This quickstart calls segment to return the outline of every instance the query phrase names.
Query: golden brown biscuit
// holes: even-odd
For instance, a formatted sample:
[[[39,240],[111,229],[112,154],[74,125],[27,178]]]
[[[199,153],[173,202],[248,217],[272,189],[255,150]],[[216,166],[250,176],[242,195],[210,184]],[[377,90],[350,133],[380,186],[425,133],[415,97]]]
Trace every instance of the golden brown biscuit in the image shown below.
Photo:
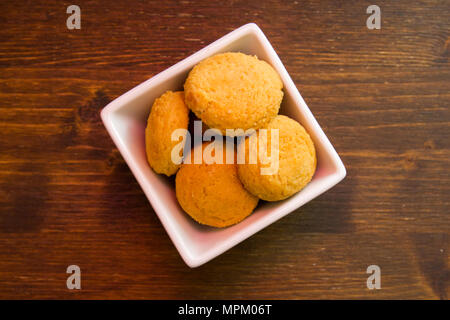
[[[238,178],[237,171],[236,161],[232,164],[225,164],[225,159],[223,164],[206,164],[203,157],[202,164],[194,164],[192,160],[190,164],[183,163],[176,176],[176,196],[182,208],[195,220],[199,223],[215,227],[226,227],[235,224],[239,222],[252,213],[257,204],[259,199],[245,190]],[[208,143],[194,147],[204,150]],[[193,151],[187,157],[194,159],[192,155]],[[225,146],[223,158],[226,159]],[[229,149],[235,157],[233,149]]]
[[[226,134],[225,129],[257,129],[266,125],[277,115],[283,96],[283,84],[277,72],[267,63],[254,56],[233,52],[229,52],[210,57],[195,66],[189,74],[184,86],[186,104],[197,116],[211,128],[215,128]]]
[[[146,148],[147,158],[150,165],[156,173],[164,174],[170,176],[176,173],[181,164],[175,164],[171,158],[172,149],[181,141],[171,141],[172,132],[177,129],[183,129],[187,130],[189,119],[189,111],[184,102],[184,92],[176,92],[168,91],[160,97],[156,99],[153,105],[149,116],[145,133]]]
[[[250,143],[250,138],[246,138],[238,147],[239,153],[245,151],[245,164],[238,164],[238,172],[240,180],[248,191],[262,199],[268,201],[276,201],[285,199],[304,188],[313,177],[316,167],[316,154],[314,145],[309,135],[301,125],[296,121],[285,116],[279,115],[267,125],[267,143],[268,156],[271,157],[271,145],[273,142],[271,136],[270,129],[278,129],[279,139],[279,160],[278,170],[273,171],[273,174],[261,175],[261,168],[278,167],[274,165],[276,157],[267,161],[265,165],[261,159],[267,159],[250,146],[257,146]],[[257,158],[256,164],[249,164],[249,150],[256,152]],[[258,150],[263,145],[260,130],[255,134],[258,142]]]

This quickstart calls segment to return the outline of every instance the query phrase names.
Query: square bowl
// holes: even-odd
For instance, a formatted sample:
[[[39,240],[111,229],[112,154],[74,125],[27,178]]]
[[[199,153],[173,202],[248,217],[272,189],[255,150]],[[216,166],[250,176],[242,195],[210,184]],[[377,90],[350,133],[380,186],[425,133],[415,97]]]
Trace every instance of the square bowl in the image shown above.
[[[127,92],[110,103],[101,111],[101,118],[106,128],[137,180],[184,261],[191,267],[197,267],[207,262],[331,188],[345,177],[346,171],[341,160],[304,101],[273,48],[259,27],[251,22],[235,30],[190,56]],[[318,161],[316,172],[311,182],[302,190],[286,200],[259,205],[251,215],[238,224],[222,229],[203,226],[194,221],[182,210],[177,201],[173,184],[166,176],[155,174],[147,163],[145,147],[145,129],[148,116],[154,100],[168,90],[182,90],[183,84],[190,70],[199,62],[213,55],[229,51],[237,51],[256,56],[272,65],[279,74],[284,84],[284,96],[280,112],[296,120],[304,126],[315,143]]]

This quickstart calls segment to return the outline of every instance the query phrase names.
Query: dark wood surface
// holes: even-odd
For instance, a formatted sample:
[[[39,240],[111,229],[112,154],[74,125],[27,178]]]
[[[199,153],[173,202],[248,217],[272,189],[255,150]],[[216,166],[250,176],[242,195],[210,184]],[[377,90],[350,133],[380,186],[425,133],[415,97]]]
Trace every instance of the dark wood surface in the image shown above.
[[[450,1],[405,1],[219,1],[79,1],[74,3],[55,1],[1,1],[0,6],[0,298],[138,298],[276,298],[448,299],[450,282],[449,257],[450,76],[449,59]],[[268,37],[309,106],[345,163],[348,173],[346,179],[336,187],[207,264],[195,269],[188,268],[181,259],[139,186],[100,122],[99,112],[105,105],[123,93],[232,30],[248,22],[256,22]],[[71,291],[66,288],[66,267],[72,264],[80,265],[83,289]],[[81,30],[66,30],[66,9],[71,3],[81,6]],[[380,5],[382,13],[382,30],[368,30],[366,8],[371,4]],[[381,267],[382,290],[368,290],[366,268],[373,263]]]

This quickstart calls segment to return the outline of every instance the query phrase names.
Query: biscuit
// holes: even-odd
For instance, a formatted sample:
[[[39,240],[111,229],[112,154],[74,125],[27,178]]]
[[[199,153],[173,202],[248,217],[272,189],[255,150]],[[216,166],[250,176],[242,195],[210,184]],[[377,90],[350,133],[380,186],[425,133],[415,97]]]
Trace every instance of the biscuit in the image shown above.
[[[207,164],[203,157],[200,164],[195,164],[191,160],[191,164],[183,163],[176,176],[175,184],[177,200],[185,212],[189,214],[193,219],[202,224],[220,228],[229,226],[238,223],[251,214],[254,209],[257,205],[259,199],[246,191],[238,178],[236,161],[232,164],[225,164],[226,154],[226,146],[223,153],[224,164]],[[204,143],[201,145],[197,145],[193,150],[197,148],[204,150],[209,143]],[[186,156],[192,158],[193,151]],[[229,149],[235,155],[234,149]]]
[[[266,175],[261,174],[261,168],[269,168],[276,157],[269,162],[261,161],[266,158],[259,152],[255,153],[257,159],[256,164],[249,164],[249,151],[253,150],[255,152],[256,144],[251,144],[248,137],[238,145],[238,152],[245,152],[245,164],[238,164],[238,175],[245,188],[251,193],[266,201],[276,201],[286,199],[306,186],[313,177],[317,163],[314,145],[309,135],[303,127],[296,121],[285,116],[280,115],[271,121],[267,127],[267,143],[268,156],[271,156],[271,138],[270,129],[278,129],[279,139],[279,163],[278,170]],[[258,144],[258,151],[261,147],[260,144],[264,145],[260,130],[255,134]]]
[[[177,129],[188,129],[189,117],[189,111],[184,102],[184,92],[176,92],[168,91],[155,100],[148,118],[147,125],[145,132],[145,136],[147,159],[150,165],[156,173],[163,174],[170,176],[176,173],[181,164],[175,164],[172,160],[171,155],[173,147],[177,145],[181,141],[171,141],[172,132]]]
[[[233,52],[229,52],[210,57],[196,65],[189,74],[184,86],[186,104],[199,118],[211,128],[219,129],[225,135],[227,129],[256,129],[266,126],[278,113],[283,96],[283,84],[277,72],[267,63],[254,56]]]

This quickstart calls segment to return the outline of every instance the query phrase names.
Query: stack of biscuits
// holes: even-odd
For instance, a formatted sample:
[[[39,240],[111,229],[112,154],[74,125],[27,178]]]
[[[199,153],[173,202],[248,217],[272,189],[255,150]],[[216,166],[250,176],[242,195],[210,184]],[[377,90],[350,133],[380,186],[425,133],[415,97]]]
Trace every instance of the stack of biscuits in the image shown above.
[[[306,130],[296,121],[286,116],[278,114],[283,97],[283,84],[277,72],[268,63],[255,57],[234,51],[215,55],[202,61],[191,70],[184,84],[184,92],[167,91],[153,103],[145,132],[147,159],[152,169],[157,173],[169,176],[176,174],[175,182],[176,196],[182,209],[199,223],[215,227],[225,227],[238,223],[251,214],[260,200],[275,201],[286,199],[301,190],[311,181],[316,169],[317,162],[314,144]],[[210,142],[195,145],[183,155],[184,159],[183,163],[173,162],[173,150],[180,141],[172,141],[172,134],[176,129],[189,129],[190,111],[208,127],[214,129],[228,139],[235,139],[239,142],[235,148],[226,147],[223,151],[223,161],[215,162],[208,161],[202,156],[199,161],[194,161],[194,154],[203,154]],[[274,166],[263,155],[273,152],[275,147],[277,158],[272,154],[269,160],[277,162],[275,169],[268,173],[263,170]],[[248,135],[235,138],[225,136],[229,133],[244,132]],[[256,158],[251,162],[249,157],[256,147]],[[244,161],[237,161],[237,156],[242,152],[245,156]],[[224,158],[231,154],[232,161]],[[272,134],[274,128],[278,134]],[[268,148],[263,153],[261,148]]]

